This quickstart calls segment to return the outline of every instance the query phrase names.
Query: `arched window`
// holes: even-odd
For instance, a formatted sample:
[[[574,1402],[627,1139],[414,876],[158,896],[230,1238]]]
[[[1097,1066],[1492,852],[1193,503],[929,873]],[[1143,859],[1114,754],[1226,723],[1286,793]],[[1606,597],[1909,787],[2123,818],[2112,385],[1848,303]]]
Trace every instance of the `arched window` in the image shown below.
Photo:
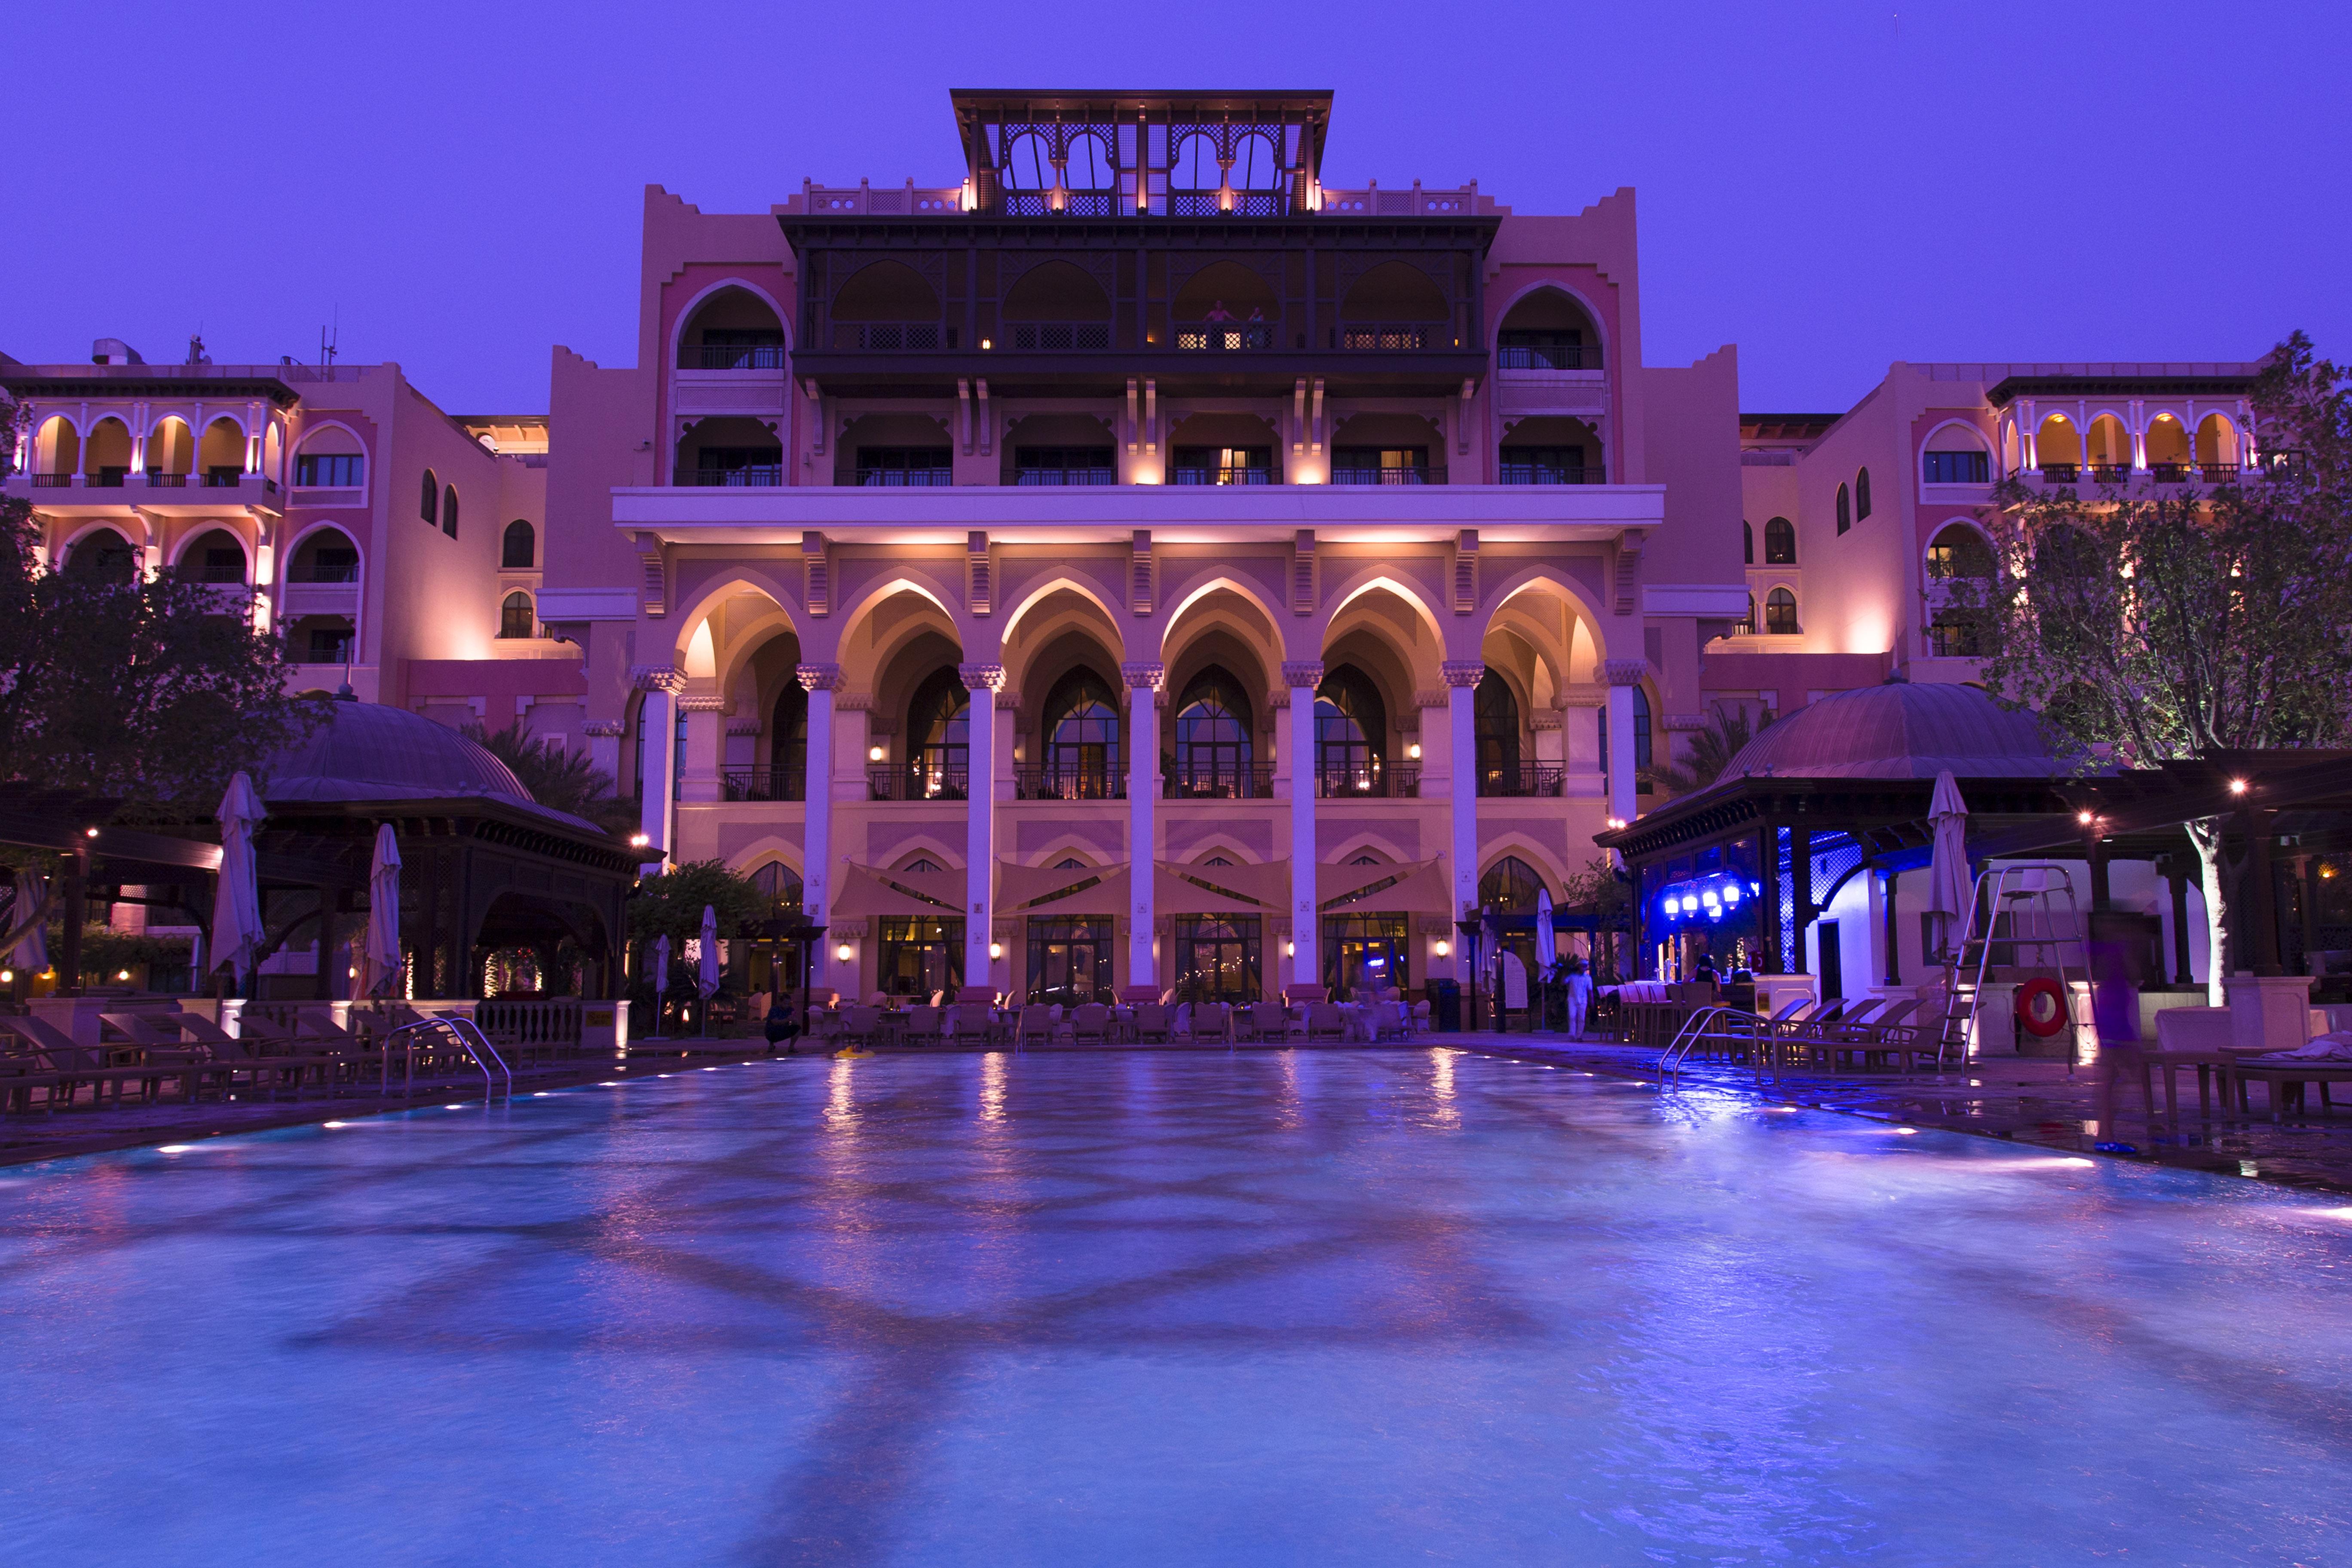
[[[502,542],[501,568],[509,570],[530,570],[535,565],[535,530],[530,521],[519,519],[509,523],[504,531]]]
[[[437,524],[439,518],[438,510],[440,492],[439,481],[433,470],[427,468],[422,475],[420,510],[421,519],[430,524]]]
[[[1746,565],[1755,564],[1755,536],[1752,525],[1743,520],[1743,559]]]
[[[781,918],[802,908],[803,898],[803,880],[781,861],[772,861],[755,869],[747,879],[768,902],[771,918]]]
[[[1766,564],[1794,565],[1797,560],[1795,535],[1793,525],[1786,517],[1774,517],[1768,521],[1765,533]]]
[[[442,512],[441,526],[446,537],[455,540],[458,533],[459,504],[457,491],[453,484],[446,489]]]
[[[1631,688],[1634,738],[1634,763],[1640,793],[1651,793],[1647,774],[1652,763],[1651,710],[1645,692],[1638,685]],[[1606,774],[1610,763],[1610,736],[1607,707],[1603,706],[1599,712],[1598,748],[1601,772]]]
[[[1862,468],[1858,472],[1855,483],[1855,515],[1857,521],[1866,520],[1872,513],[1870,478],[1867,468]]]
[[[1090,669],[1081,668],[1066,674],[1050,693],[1042,713],[1043,763],[1048,790],[1064,798],[1109,799],[1118,773],[1119,715],[1117,699],[1108,684]]]
[[[1475,690],[1474,708],[1476,756],[1480,793],[1516,793],[1520,765],[1520,715],[1516,697],[1507,680],[1495,669],[1487,668]]]
[[[1852,509],[1849,487],[1843,483],[1838,488],[1835,499],[1835,521],[1837,533],[1842,535],[1850,531],[1852,524]]]
[[[1977,617],[1969,611],[1956,607],[1944,609],[1937,614],[1929,628],[1930,652],[1937,658],[1979,657],[1982,651]]]
[[[1983,535],[1966,524],[1955,522],[1939,531],[1927,553],[1930,574],[1933,578],[1990,578],[1995,574],[1992,553]]]
[[[1776,587],[1768,594],[1765,608],[1766,632],[1774,635],[1795,635],[1799,632],[1797,603],[1791,592],[1787,587]]]
[[[112,529],[101,528],[86,535],[73,544],[65,562],[66,576],[119,584],[130,583],[135,568],[135,551],[126,537]]]
[[[1211,191],[1219,188],[1221,176],[1214,143],[1209,136],[1197,132],[1184,138],[1179,146],[1171,172],[1171,184],[1175,189],[1188,191]]]
[[[1477,899],[1481,905],[1507,914],[1532,913],[1537,906],[1537,896],[1544,885],[1541,877],[1517,857],[1507,855],[1480,878]]]
[[[1387,723],[1384,703],[1370,678],[1353,665],[1341,665],[1328,673],[1316,692],[1314,719],[1320,793],[1328,795],[1383,794]]]
[[[956,668],[944,666],[924,680],[909,701],[908,724],[908,759],[918,792],[924,796],[962,798],[969,763],[970,694]]]
[[[1114,189],[1115,178],[1108,147],[1100,136],[1086,133],[1073,138],[1066,147],[1064,174],[1065,187],[1073,192],[1103,192]]]
[[[1049,148],[1042,136],[1030,132],[1014,138],[1008,148],[1003,169],[1003,181],[1008,189],[1040,191],[1052,187],[1054,181]]]
[[[772,711],[770,757],[778,798],[803,798],[798,792],[806,773],[808,695],[796,678],[787,681],[779,693]]]
[[[214,529],[205,533],[183,551],[178,570],[182,579],[208,584],[240,585],[247,582],[247,555],[242,542],[226,530]]]
[[[1202,669],[1189,682],[1180,700],[1175,721],[1175,792],[1181,795],[1236,799],[1253,794],[1251,708],[1240,686],[1223,668],[1213,665]]]
[[[503,639],[530,638],[535,635],[536,627],[534,609],[529,595],[520,590],[507,594],[502,602],[499,637]]]

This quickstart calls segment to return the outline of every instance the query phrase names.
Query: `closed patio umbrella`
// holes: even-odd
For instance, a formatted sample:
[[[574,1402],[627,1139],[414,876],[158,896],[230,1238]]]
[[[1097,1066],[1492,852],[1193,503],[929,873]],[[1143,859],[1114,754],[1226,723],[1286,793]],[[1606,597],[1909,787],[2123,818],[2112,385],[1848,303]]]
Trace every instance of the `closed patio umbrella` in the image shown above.
[[[369,879],[369,912],[364,934],[365,994],[383,994],[401,971],[399,913],[401,860],[392,824],[381,824],[375,841]]]
[[[1539,887],[1537,900],[1535,942],[1538,998],[1537,1028],[1549,1030],[1548,997],[1550,976],[1558,963],[1557,939],[1553,924],[1553,905],[1548,887]]]
[[[11,957],[16,967],[36,975],[47,968],[49,962],[46,941],[46,920],[33,920],[15,946]],[[46,880],[29,869],[19,869],[15,876],[15,900],[9,910],[11,926],[24,924],[42,904],[46,895]]]
[[[1943,952],[1952,953],[1974,892],[1966,847],[1967,808],[1952,774],[1948,770],[1938,773],[1930,805],[1931,847],[1929,910],[1937,915],[1938,942]]]
[[[215,816],[222,836],[223,857],[217,880],[210,949],[215,966],[226,962],[241,982],[252,970],[266,936],[261,916],[253,837],[266,815],[247,774],[241,771],[233,776]]]
[[[702,1034],[709,1033],[709,1002],[720,986],[720,962],[715,908],[706,903],[700,928],[697,991],[704,1005],[702,1015]]]
[[[662,1034],[664,997],[667,989],[671,946],[669,936],[665,933],[658,937],[654,944],[653,965],[653,985],[655,993],[656,1018],[655,1035],[658,1037]]]

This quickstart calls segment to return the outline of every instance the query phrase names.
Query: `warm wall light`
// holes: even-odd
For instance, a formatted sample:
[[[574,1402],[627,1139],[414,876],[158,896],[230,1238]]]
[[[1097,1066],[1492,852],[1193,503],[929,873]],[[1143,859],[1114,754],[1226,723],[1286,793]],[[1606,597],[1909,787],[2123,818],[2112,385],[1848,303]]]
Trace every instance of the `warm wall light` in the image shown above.
[[[1434,943],[1433,951],[1436,956],[1443,958],[1450,956],[1451,945],[1448,941],[1441,939]]]
[[[2229,786],[2231,793],[2234,795],[2242,795],[2246,792],[2249,787],[2248,780],[2241,779],[2231,779]]]
[[[131,977],[131,973],[127,969],[122,969],[118,971],[116,977],[118,981],[128,982]]]
[[[89,826],[85,829],[85,837],[95,839],[99,835],[99,828],[95,826]]]
[[[1286,941],[1284,949],[1286,957],[1295,956],[1296,952],[1295,941]]]
[[[845,942],[837,945],[835,951],[835,956],[838,961],[846,963],[853,957],[853,947]]]
[[[1410,742],[1406,748],[1406,752],[1409,759],[1416,761],[1420,760],[1422,756],[1422,748],[1419,742]]]
[[[631,836],[628,841],[631,847],[640,848],[647,847],[650,842],[649,835],[640,832]]]
[[[879,763],[886,760],[887,752],[886,748],[882,745],[877,744],[869,747],[868,757],[870,762]]]
[[[1003,949],[1001,942],[991,942],[989,952],[989,955],[992,961],[1001,960],[1003,955]]]
[[[2088,826],[2094,819],[2093,814],[2087,810],[2083,810],[2077,812],[2077,818],[2078,824]]]
[[[0,984],[13,984],[15,977],[13,970],[0,970]]]

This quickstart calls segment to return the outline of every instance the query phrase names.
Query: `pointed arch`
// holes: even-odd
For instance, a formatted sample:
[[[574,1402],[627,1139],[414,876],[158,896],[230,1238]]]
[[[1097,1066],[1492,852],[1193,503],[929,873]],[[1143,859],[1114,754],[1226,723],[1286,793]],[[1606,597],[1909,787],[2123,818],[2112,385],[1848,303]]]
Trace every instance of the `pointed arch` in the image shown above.
[[[1448,650],[1444,626],[1421,589],[1394,575],[1381,565],[1370,565],[1351,574],[1327,595],[1326,605],[1307,622],[1318,650],[1329,641],[1332,625],[1356,601],[1375,591],[1384,590],[1396,595],[1411,607],[1430,635],[1436,649]]]

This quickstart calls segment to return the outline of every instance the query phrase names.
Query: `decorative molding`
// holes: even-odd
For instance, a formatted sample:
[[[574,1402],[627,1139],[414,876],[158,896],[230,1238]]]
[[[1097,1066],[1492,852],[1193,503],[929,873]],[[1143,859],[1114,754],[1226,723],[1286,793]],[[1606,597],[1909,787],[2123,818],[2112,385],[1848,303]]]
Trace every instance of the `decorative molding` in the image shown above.
[[[811,616],[823,617],[830,615],[832,585],[827,540],[820,531],[803,531],[801,545],[804,573],[803,597]]]
[[[1563,714],[1559,709],[1548,710],[1538,709],[1531,711],[1529,718],[1531,731],[1540,733],[1560,731],[1563,727]]]
[[[988,690],[992,694],[1003,689],[1006,682],[1006,671],[1002,664],[966,663],[959,666],[959,674],[964,685],[971,691]]]
[[[620,721],[597,720],[585,721],[581,728],[584,736],[593,738],[617,738],[625,732],[625,727]]]
[[[988,535],[985,531],[968,531],[966,551],[967,606],[971,614],[982,616],[991,615],[992,606],[992,574]]]
[[[795,674],[803,689],[810,692],[824,689],[841,693],[845,679],[838,663],[815,664],[803,664],[796,667]],[[846,701],[843,700],[840,705],[846,706]]]
[[[1647,533],[1644,529],[1628,528],[1619,533],[1614,577],[1615,613],[1622,616],[1635,614],[1640,599],[1640,574]]]
[[[1441,676],[1448,689],[1475,689],[1484,678],[1486,668],[1483,661],[1472,660],[1446,660],[1440,665]]]
[[[1453,606],[1455,614],[1467,616],[1476,610],[1478,599],[1478,532],[1474,528],[1458,531],[1453,566]]]
[[[1132,530],[1129,579],[1129,595],[1131,613],[1138,616],[1150,616],[1153,613],[1154,591],[1152,543],[1150,530]]]
[[[755,716],[731,717],[725,722],[724,732],[730,736],[756,736],[761,733],[763,726],[760,719]]]
[[[1668,731],[1686,732],[1699,731],[1706,727],[1707,721],[1706,715],[1700,713],[1674,713],[1664,716],[1663,726]]]
[[[1311,615],[1315,608],[1315,538],[1313,530],[1296,531],[1292,566],[1291,598],[1294,614],[1300,616]]]
[[[678,702],[680,710],[687,712],[723,712],[730,704],[724,696],[715,695],[680,696]]]
[[[630,671],[631,683],[636,690],[648,692],[656,690],[674,695],[683,690],[687,682],[687,675],[683,668],[671,664],[634,666]]]
[[[1125,685],[1130,689],[1149,689],[1156,692],[1164,686],[1166,672],[1164,664],[1160,662],[1127,662],[1120,665],[1121,676]]]
[[[1608,685],[1604,682],[1562,684],[1559,696],[1559,706],[1563,710],[1573,709],[1597,708],[1606,705]]]
[[[1321,661],[1285,661],[1281,666],[1281,672],[1286,689],[1313,689],[1321,685],[1325,673],[1325,668]]]
[[[848,941],[853,942],[862,941],[867,934],[867,922],[863,920],[845,920],[837,918],[829,921],[827,938],[830,942]]]
[[[1269,710],[1287,710],[1290,705],[1290,689],[1278,687],[1270,690],[1266,702]]]
[[[1603,662],[1602,672],[1607,684],[1612,687],[1629,687],[1641,685],[1650,669],[1645,659],[1613,659]]]
[[[657,536],[642,532],[635,537],[640,561],[639,608],[642,614],[649,618],[663,618],[667,612],[667,579],[666,560]]]

